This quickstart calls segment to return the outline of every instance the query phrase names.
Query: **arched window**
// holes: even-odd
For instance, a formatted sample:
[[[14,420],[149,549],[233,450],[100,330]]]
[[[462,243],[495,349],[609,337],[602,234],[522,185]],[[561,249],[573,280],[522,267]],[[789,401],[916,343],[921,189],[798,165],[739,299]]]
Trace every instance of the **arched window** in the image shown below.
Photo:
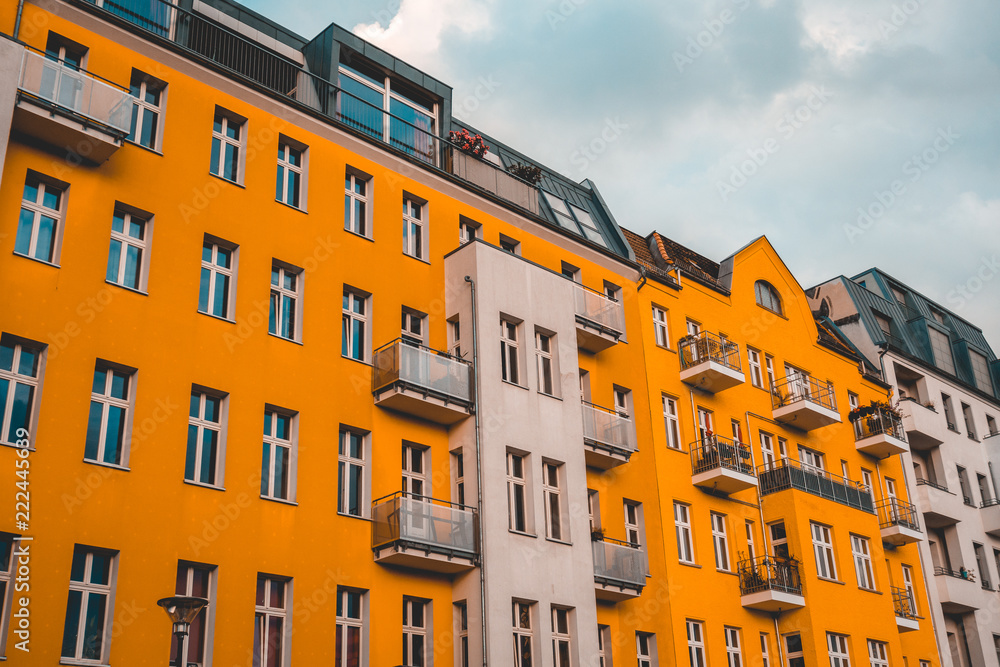
[[[778,292],[772,285],[765,281],[760,280],[755,283],[755,294],[757,304],[778,314],[782,314],[781,298]]]

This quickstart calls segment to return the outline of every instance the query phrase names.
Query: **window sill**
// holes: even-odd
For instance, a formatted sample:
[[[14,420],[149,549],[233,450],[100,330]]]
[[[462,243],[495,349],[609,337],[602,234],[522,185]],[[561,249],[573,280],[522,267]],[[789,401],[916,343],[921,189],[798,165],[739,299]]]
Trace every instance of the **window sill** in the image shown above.
[[[246,186],[240,182],[234,181],[214,173],[209,172],[212,177],[217,179],[221,181],[235,186],[241,189],[246,189]]]
[[[226,488],[222,486],[214,485],[200,482],[193,480],[183,479],[184,483],[189,485],[203,488],[207,489],[220,491],[225,492]]]
[[[359,359],[342,354],[342,359],[350,361],[371,367],[373,363],[364,359]]]
[[[768,313],[788,321],[788,317],[783,314],[783,313],[775,311],[762,305],[758,303],[755,305]]]
[[[567,541],[553,538],[549,537],[545,537],[546,541],[554,543],[568,546],[572,546],[574,543]]]
[[[532,533],[525,532],[519,531],[512,529],[508,529],[508,532],[512,534],[530,538],[537,539],[537,535]]]
[[[736,572],[729,570],[725,570],[716,568],[717,573],[726,575],[735,576],[740,576]]]
[[[268,332],[268,335],[273,338],[274,338],[295,344],[300,346],[304,346],[302,342],[292,339],[286,338],[282,336]]]
[[[163,157],[163,153],[159,150],[149,147],[143,145],[137,142],[125,138],[124,143],[126,144],[134,146],[148,152],[152,153],[161,157]]]
[[[17,450],[25,449],[30,452],[37,452],[36,448],[29,445],[28,447],[21,447],[15,443],[11,443],[0,441],[0,446],[8,447]],[[29,436],[29,442],[30,440],[30,434]]]
[[[78,661],[65,658],[61,658],[58,664],[63,665],[83,666],[90,667],[110,667],[110,664],[90,661]]]
[[[564,400],[562,398],[553,394],[550,394],[545,392],[539,391],[538,393],[539,395],[548,397],[556,400],[560,401]]]
[[[204,311],[198,310],[197,312],[202,315],[204,315],[214,319],[232,324],[236,324],[236,320],[225,317],[215,315]]]
[[[374,244],[374,239],[370,236],[358,233],[346,228],[343,230],[350,235],[370,242]]]
[[[133,288],[110,281],[106,279],[105,283],[109,285],[114,286],[127,291],[144,296],[149,296],[146,291],[135,288]]]
[[[677,447],[673,447],[667,446],[666,450],[675,452],[689,456],[691,454],[689,452],[681,448]]]
[[[283,206],[299,212],[308,215],[308,211],[303,208],[289,204],[278,199],[275,199],[275,202]]]
[[[262,494],[260,498],[264,500],[270,501],[281,504],[292,506],[298,506],[298,503],[296,501],[266,496]]]
[[[504,384],[515,387],[525,390],[528,390],[528,387],[526,386],[515,383],[505,380],[502,379],[502,384]]]
[[[341,517],[360,520],[367,522],[371,522],[371,518],[363,516],[340,512],[338,511],[337,515]]]
[[[89,464],[107,468],[114,469],[126,472],[130,472],[131,471],[129,467],[125,466],[87,459],[85,458],[82,462]]]
[[[821,576],[817,575],[818,580],[836,584],[841,585],[846,585],[846,583],[842,581]]]
[[[681,561],[679,559],[678,563],[683,566],[695,568],[700,569],[702,568],[702,566],[698,564],[693,562],[689,562]]]
[[[12,251],[14,255],[20,257],[45,265],[55,268],[62,268],[59,264],[45,260],[39,259],[16,251]]]
[[[858,588],[860,591],[879,595],[883,595],[884,594],[880,591],[876,589],[872,589],[859,586]]]
[[[672,353],[676,354],[677,352],[673,349],[667,346],[656,344],[656,347],[662,350]]]
[[[402,254],[407,257],[408,257],[425,264],[429,266],[431,265],[431,262],[420,257],[417,257],[413,255],[409,254],[404,251]]]

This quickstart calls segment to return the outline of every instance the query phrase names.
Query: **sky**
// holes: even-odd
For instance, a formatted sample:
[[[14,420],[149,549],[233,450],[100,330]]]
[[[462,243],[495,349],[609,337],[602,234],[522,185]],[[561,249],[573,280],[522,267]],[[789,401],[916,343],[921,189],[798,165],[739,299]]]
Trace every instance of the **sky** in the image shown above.
[[[651,0],[396,0],[243,0],[245,4],[308,38],[334,21],[454,88],[454,115],[549,167],[576,180],[592,179],[620,225],[644,234],[655,229],[717,262],[765,233],[804,287],[876,266],[983,329],[995,352],[1000,353],[1000,38],[1000,5],[994,0],[725,0],[666,2]]]

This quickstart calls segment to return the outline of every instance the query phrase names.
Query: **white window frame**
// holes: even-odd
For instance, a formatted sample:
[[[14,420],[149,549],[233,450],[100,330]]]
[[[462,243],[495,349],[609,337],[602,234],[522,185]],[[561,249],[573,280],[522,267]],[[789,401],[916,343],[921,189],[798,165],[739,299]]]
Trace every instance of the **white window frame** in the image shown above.
[[[768,390],[770,391],[776,383],[774,367],[774,357],[765,353],[765,369],[768,380]]]
[[[11,534],[0,533],[0,543],[6,552],[7,559],[6,563],[0,562],[0,583],[3,587],[4,593],[0,598],[0,659],[6,656],[7,637],[14,591],[14,580],[12,576],[12,567],[16,561],[14,551],[18,536]]]
[[[369,483],[370,469],[367,465],[370,434],[362,431],[341,425],[339,429],[338,440],[338,503],[337,510],[339,515],[366,518],[369,504]],[[359,469],[360,488],[355,489],[357,496],[357,513],[350,512],[351,490],[349,480],[353,469]],[[359,439],[360,458],[352,456],[350,444],[353,438]]]
[[[349,645],[347,636],[350,629],[357,629],[359,637],[358,646],[358,655],[355,664],[363,665],[367,664],[367,652],[366,591],[346,587],[338,586],[337,593],[337,602],[335,635],[335,645],[339,644],[345,648]],[[347,667],[353,662],[345,650],[335,667]],[[350,616],[350,606],[348,602],[351,596],[357,596],[357,617]]]
[[[183,560],[178,562],[178,570],[184,570],[183,589],[175,589],[175,594],[179,596],[191,596],[195,594],[193,580],[195,571],[204,571],[208,576],[207,593],[204,597],[209,600],[209,604],[201,610],[196,618],[192,622],[192,626],[199,618],[204,618],[203,642],[202,651],[203,658],[199,667],[209,667],[212,663],[213,644],[217,574],[217,566]],[[190,634],[183,636],[183,643],[178,653],[183,652],[185,660],[181,661],[184,665],[200,663],[189,660],[191,650],[190,641]]]
[[[92,384],[91,405],[97,403],[102,406],[97,447],[93,457],[87,456],[86,450],[84,460],[88,462],[123,468],[128,467],[137,372],[133,370],[98,360],[95,366],[95,376],[98,371],[105,372],[103,393],[94,393]],[[114,462],[105,460],[106,452],[105,448],[109,413],[111,406],[124,410],[122,438],[118,448],[119,458]],[[110,396],[111,386],[114,374],[125,376],[127,384],[124,398]],[[88,433],[90,424],[88,415]]]
[[[196,395],[198,403],[196,416],[190,413],[194,405],[189,406],[189,432],[185,463],[185,481],[196,484],[220,489],[224,487],[224,469],[226,445],[228,406],[228,394],[193,385],[191,395],[193,405]],[[204,434],[207,430],[216,433],[215,454],[215,466],[211,473],[212,481],[199,480],[200,463],[205,455],[204,444]],[[191,426],[195,428],[194,467],[193,478],[187,476],[188,456],[192,455],[190,439]],[[218,401],[217,422],[206,418],[206,409],[209,398]]]
[[[656,651],[655,639],[655,635],[651,633],[636,631],[637,667],[656,667],[658,663]]]
[[[745,529],[748,553],[748,559],[752,561],[756,558],[757,553],[756,549],[755,530],[755,522],[751,520],[745,520]]]
[[[372,220],[373,216],[373,200],[372,191],[374,179],[370,176],[348,167],[345,176],[345,215],[344,226],[345,230],[353,234],[369,239],[373,238]],[[358,193],[359,185],[363,191]]]
[[[535,335],[536,362],[538,377],[538,392],[552,397],[557,395],[556,374],[555,375],[556,361],[553,355],[555,335],[536,330]]]
[[[78,553],[83,553],[85,560],[83,581],[76,581],[70,578],[68,590],[81,593],[76,645],[72,656],[61,656],[62,661],[70,661],[74,664],[85,664],[100,665],[107,664],[112,636],[112,628],[115,620],[110,612],[114,609],[118,556],[118,552],[111,552],[76,545],[74,549],[74,559]],[[101,639],[101,655],[96,659],[83,658],[84,644],[87,638],[86,627],[89,606],[93,596],[104,595],[104,625],[97,634]],[[93,560],[96,553],[109,558],[108,581],[105,585],[90,581],[93,574]],[[65,611],[69,614],[69,600]]]
[[[751,383],[753,387],[763,388],[763,377],[759,351],[753,348],[747,347],[748,367],[749,365]]]
[[[717,570],[727,572],[731,572],[731,568],[727,529],[727,519],[726,515],[714,512],[710,512],[715,558],[715,562]]]
[[[969,350],[970,363],[973,373],[973,378],[977,387],[982,391],[992,396],[994,388],[987,359],[984,355],[974,350]]]
[[[26,176],[17,226],[18,230],[15,236],[15,254],[58,266],[61,252],[61,245],[68,188],[65,184],[56,184],[39,173],[29,170]],[[48,257],[38,257],[38,248],[40,221],[43,216],[54,220]],[[31,230],[28,237],[28,248],[23,250],[17,250],[20,239],[20,216],[24,210],[32,213]],[[56,192],[58,200],[55,209],[47,207],[44,203],[47,191]],[[28,201],[24,196],[30,182],[36,186],[36,200]]]
[[[612,667],[612,660],[611,653],[608,649],[612,643],[610,637],[610,626],[601,624],[598,624],[598,631],[597,635],[598,641],[598,654],[597,652],[598,662],[597,667]]]
[[[145,293],[147,289],[148,279],[149,253],[153,228],[153,220],[151,216],[141,215],[123,207],[115,206],[110,237],[106,282],[128,289]],[[127,253],[130,248],[134,249],[138,254],[133,285],[126,284]],[[111,257],[115,242],[118,244],[118,265],[112,276]],[[141,238],[133,237],[128,231],[132,223],[139,226]],[[114,226],[120,217],[123,223],[121,231],[117,231]]]
[[[689,619],[685,620],[689,665],[691,667],[706,667],[707,663],[706,658],[704,636],[704,622]]]
[[[293,605],[289,604],[291,591],[290,581],[258,573],[257,579],[264,578],[264,601],[262,605],[255,602],[255,627],[258,617],[262,617],[261,628],[262,633],[257,644],[258,638],[255,637],[254,646],[260,646],[260,655],[254,653],[253,658],[254,664],[265,665],[264,657],[268,654],[268,644],[269,634],[267,630],[270,624],[270,618],[281,618],[281,650],[279,667],[285,667],[288,663],[287,657],[290,653],[290,645],[288,641],[290,634],[290,611]],[[270,607],[271,590],[274,585],[280,585],[282,589],[282,607]]]
[[[904,563],[901,567],[903,578],[903,587],[906,591],[908,596],[910,609],[913,616],[918,616],[917,601],[914,585],[913,567]]]
[[[35,425],[37,410],[41,400],[41,380],[44,368],[47,346],[40,344],[21,340],[4,333],[0,338],[0,344],[13,350],[10,370],[0,368],[0,381],[7,381],[7,392],[6,403],[0,406],[0,443],[16,446],[19,440],[28,439],[30,448],[34,448]],[[16,389],[18,385],[28,386],[31,398],[25,414],[25,421],[22,427],[14,427],[12,423]],[[33,375],[22,374],[20,368],[23,355],[26,349],[34,354]],[[18,428],[24,428],[28,433],[23,437],[18,435]]]
[[[459,226],[459,244],[463,245],[481,237],[482,229],[482,224],[460,215]]]
[[[236,297],[238,246],[217,240],[206,235],[202,248],[201,274],[199,281],[199,312],[230,321],[234,321],[235,301]],[[202,309],[200,297],[206,270],[208,283],[206,310]],[[223,314],[213,312],[217,296],[221,290],[225,295]],[[224,267],[219,263],[220,255],[222,251],[229,253],[229,267]],[[207,260],[205,256],[206,249],[210,256]]]
[[[848,636],[840,634],[827,632],[827,640],[829,655],[830,667],[850,667],[850,659],[848,643]]]
[[[676,539],[679,562],[689,564],[695,564],[693,546],[693,539],[691,527],[690,510],[690,506],[686,504],[674,501],[673,505],[674,509],[674,516]]]
[[[343,291],[342,332],[342,357],[367,362],[369,358],[369,349],[370,331],[369,322],[371,302],[371,297],[351,288],[345,286]],[[361,350],[354,349],[354,332],[357,327],[360,327]],[[356,309],[359,303],[361,312]]]
[[[530,501],[527,484],[526,473],[528,469],[528,457],[508,450],[506,457],[506,466],[508,498],[508,527],[510,531],[525,534],[530,533],[529,513]],[[518,508],[518,498],[521,502],[520,512]],[[522,524],[519,528],[518,522]]]
[[[888,648],[886,643],[868,638],[867,642],[869,658],[871,667],[889,667],[888,652]]]
[[[743,667],[742,651],[741,647],[740,632],[738,628],[730,626],[724,626],[724,632],[727,655],[727,663],[728,667]]]
[[[272,331],[269,325],[269,334],[276,337],[296,342],[301,342],[302,306],[305,274],[302,269],[285,264],[276,260],[272,260],[270,295],[270,308],[273,312],[276,330]],[[289,336],[284,334],[283,330],[286,320],[291,331]],[[292,278],[293,287],[286,287],[286,278]],[[291,304],[292,314],[287,313],[289,301]]]
[[[554,667],[573,667],[573,650],[571,616],[572,609],[552,605],[551,610],[553,662]],[[561,650],[565,646],[565,659],[559,657],[563,655]]]
[[[428,475],[429,467],[429,449],[419,444],[403,440],[401,451],[402,458],[401,473],[401,488],[404,494],[408,494],[412,499],[417,500],[432,497],[430,482]],[[412,520],[418,520],[421,518],[414,516]]]
[[[677,402],[675,398],[665,395],[661,395],[663,407],[665,427],[668,448],[676,450],[681,450],[680,433],[680,426]]]
[[[761,653],[762,658],[761,667],[770,667],[769,646],[769,634],[767,633],[761,632],[759,636],[760,637]]]
[[[263,433],[263,442],[266,449],[262,451],[262,458],[268,452],[267,480],[261,479],[261,498],[272,500],[294,503],[296,495],[297,435],[297,414],[269,405],[265,407],[264,424],[267,428],[267,416],[270,415],[270,430]],[[286,496],[276,495],[276,455],[279,450],[287,450],[287,464],[285,468],[287,479],[285,485]],[[288,419],[288,439],[281,438],[277,432],[278,417]]]
[[[456,619],[455,628],[455,633],[457,638],[456,645],[456,656],[455,663],[456,667],[470,667],[469,647],[468,604],[465,600],[454,603],[454,607]]]
[[[213,148],[218,141],[219,148],[217,164],[210,164],[210,173],[215,176],[224,180],[238,184],[243,184],[246,152],[245,151],[248,121],[220,107],[216,107],[213,123],[212,136]],[[236,178],[230,178],[223,174],[223,168],[227,146],[231,146],[236,154]],[[238,128],[237,137],[228,137],[227,133],[230,127]],[[218,121],[222,129],[216,130],[215,125]]]
[[[418,260],[427,261],[426,252],[427,244],[427,228],[426,220],[427,203],[404,193],[403,200],[403,253]]]
[[[133,67],[131,76],[130,89],[133,99],[133,117],[132,128],[126,140],[159,153],[162,136],[163,126],[162,120],[167,84]],[[151,134],[151,145],[147,145],[140,140],[146,124],[147,115],[155,117],[156,130]],[[148,93],[157,94],[157,100],[155,104],[145,99]],[[138,82],[138,91],[134,91]]]
[[[701,331],[701,324],[689,318],[686,321],[686,329],[687,335],[692,336],[696,336],[700,335]]]
[[[512,602],[512,631],[514,646],[514,667],[530,667],[535,665],[534,647],[532,625],[532,618],[534,611],[534,603],[515,599]],[[526,640],[530,658],[528,662],[523,661],[520,649],[524,646]]]
[[[520,385],[520,359],[518,353],[518,341],[520,325],[510,320],[501,317],[500,321],[501,327],[500,343],[501,347],[501,363],[502,367],[501,380],[512,384]]]
[[[561,479],[565,467],[560,463],[543,460],[542,467],[542,480],[543,502],[545,510],[546,526],[546,537],[553,540],[568,542],[567,536],[568,526],[564,520],[564,513],[562,508]]]
[[[419,637],[421,641],[419,664],[428,667],[430,663],[430,655],[432,647],[428,644],[428,619],[431,608],[429,601],[411,597],[403,596],[403,623],[402,628],[403,650],[403,658],[402,663],[406,665],[417,664],[414,660],[415,645]],[[415,609],[420,609],[419,618],[415,618]]]
[[[832,533],[830,527],[816,522],[810,522],[810,528],[818,577],[829,580],[837,580],[836,560],[832,540]]]
[[[852,553],[855,567],[858,586],[863,589],[872,591],[876,590],[871,555],[870,543],[869,539],[858,535],[851,534]]]
[[[670,349],[670,345],[669,326],[667,317],[667,310],[653,304],[652,312],[654,327],[655,341],[656,345],[665,348]]]
[[[401,337],[408,342],[414,341],[422,345],[426,344],[428,332],[427,323],[428,319],[426,314],[411,308],[403,306],[401,310]]]
[[[307,187],[307,172],[306,168],[308,152],[308,148],[303,145],[288,138],[283,135],[279,135],[276,178],[276,201],[297,209],[305,211],[307,207],[306,199]],[[296,181],[292,193],[292,201],[287,201],[289,194],[289,186]],[[297,166],[291,158],[297,152],[298,163]]]

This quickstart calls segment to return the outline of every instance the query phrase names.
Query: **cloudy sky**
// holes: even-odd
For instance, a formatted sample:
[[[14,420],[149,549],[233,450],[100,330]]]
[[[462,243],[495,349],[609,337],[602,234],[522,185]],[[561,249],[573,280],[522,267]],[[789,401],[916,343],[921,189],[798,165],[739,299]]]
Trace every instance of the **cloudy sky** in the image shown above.
[[[338,23],[454,87],[456,115],[569,177],[594,180],[621,225],[642,233],[655,229],[718,261],[760,233],[768,236],[804,286],[878,266],[983,328],[996,351],[1000,350],[1000,38],[1000,5],[994,0],[719,0],[685,2],[577,0],[243,0],[246,4],[309,38],[330,22]]]

